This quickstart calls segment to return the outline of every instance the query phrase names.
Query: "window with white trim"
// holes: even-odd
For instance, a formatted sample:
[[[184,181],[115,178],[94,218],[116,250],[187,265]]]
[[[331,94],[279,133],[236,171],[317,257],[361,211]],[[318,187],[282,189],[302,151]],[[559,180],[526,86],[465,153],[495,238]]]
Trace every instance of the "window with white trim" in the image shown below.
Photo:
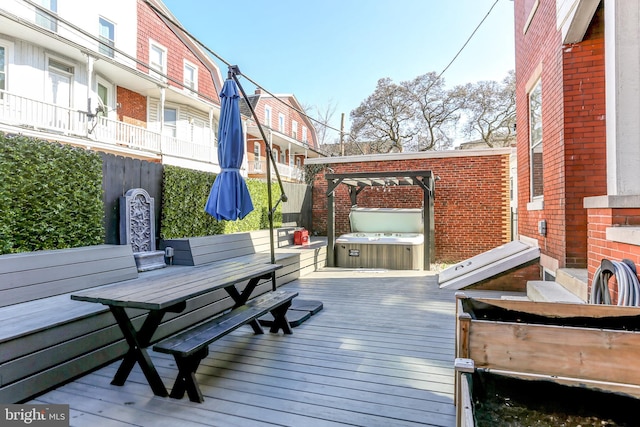
[[[99,45],[99,52],[110,57],[114,57],[115,37],[115,25],[111,22],[104,18],[100,17],[99,20],[99,38],[101,43]]]
[[[167,70],[167,49],[163,46],[153,41],[150,41],[149,54],[149,65],[150,69],[149,73],[159,79],[163,80],[167,79],[165,77]]]
[[[258,142],[254,142],[254,171],[260,171],[262,170],[261,161],[261,150],[260,143]]]
[[[185,88],[194,92],[198,91],[198,70],[197,66],[191,63],[184,59],[183,77],[183,81]]]
[[[530,160],[530,172],[531,200],[537,199],[541,199],[543,196],[544,185],[543,180],[543,139],[542,116],[542,95],[541,80],[538,80],[531,90],[528,97],[529,117]]]
[[[284,114],[280,113],[279,112],[278,119],[278,130],[279,132],[284,133],[285,131],[285,118]]]
[[[34,0],[40,6],[36,6],[35,15],[35,20],[36,24],[40,26],[53,32],[57,32],[57,28],[58,22],[56,15],[57,15],[57,0]]]
[[[7,56],[8,58],[7,50],[4,46],[0,45],[0,90],[7,90]],[[0,92],[0,101],[3,97],[3,94]]]
[[[302,128],[302,141],[303,143],[307,143],[308,134],[308,130],[304,125]]]
[[[177,137],[177,123],[178,113],[177,109],[173,108],[166,108],[165,106],[164,113],[164,124],[163,135],[173,137]]]
[[[265,106],[265,125],[270,128],[271,128],[272,124],[271,115],[272,117],[272,110],[270,106]]]
[[[296,120],[292,121],[292,137],[297,140],[298,136],[298,124]]]

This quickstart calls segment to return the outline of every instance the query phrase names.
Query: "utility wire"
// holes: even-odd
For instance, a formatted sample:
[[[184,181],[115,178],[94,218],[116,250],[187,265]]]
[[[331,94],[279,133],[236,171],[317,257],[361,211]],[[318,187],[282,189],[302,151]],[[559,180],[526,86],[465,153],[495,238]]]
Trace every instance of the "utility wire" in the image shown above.
[[[484,17],[477,26],[460,49],[453,58],[447,65],[438,75],[436,79],[437,80],[446,72],[448,68],[452,65],[468,44],[474,36],[478,30],[491,13],[495,6],[499,0],[496,0],[490,8]]]
[[[200,46],[224,64],[228,66],[232,66],[232,64],[219,55],[214,51],[208,47],[202,42],[182,26],[181,24],[161,10],[149,0],[145,0],[145,3],[150,7],[158,14],[168,21],[173,25],[183,32]],[[277,101],[288,107],[311,120],[332,130],[343,133],[341,130],[330,126],[310,116],[305,112],[287,103],[243,73],[241,75],[247,80],[258,88],[270,95]]]
[[[209,53],[226,65],[230,66],[233,65],[207,46],[187,30],[178,22],[157,7],[148,0],[144,2],[151,7],[154,11],[170,22],[194,41]],[[310,116],[303,111],[286,103],[268,90],[260,85],[252,79],[243,73],[242,76],[258,88],[270,95],[279,102],[311,120],[329,129],[336,131],[340,134],[346,133],[341,130],[333,127]],[[489,16],[499,0],[495,0],[489,10],[470,35],[462,46],[442,71],[437,76],[436,81],[446,72],[457,59],[475,35],[479,29]]]

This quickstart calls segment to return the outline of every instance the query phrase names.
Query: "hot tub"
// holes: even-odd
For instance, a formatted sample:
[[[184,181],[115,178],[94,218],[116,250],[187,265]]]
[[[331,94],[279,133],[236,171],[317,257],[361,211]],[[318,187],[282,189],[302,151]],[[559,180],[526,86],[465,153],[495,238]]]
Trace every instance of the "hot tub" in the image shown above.
[[[352,233],[343,234],[335,240],[336,263],[337,267],[356,268],[382,268],[400,270],[422,270],[424,266],[424,242],[422,209],[370,208],[353,208],[349,214]]]

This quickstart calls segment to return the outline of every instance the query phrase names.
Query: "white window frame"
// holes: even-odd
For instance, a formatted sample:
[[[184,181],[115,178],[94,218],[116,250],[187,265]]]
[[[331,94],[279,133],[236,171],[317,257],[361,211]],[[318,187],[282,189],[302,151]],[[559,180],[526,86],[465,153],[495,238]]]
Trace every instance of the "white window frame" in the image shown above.
[[[53,32],[57,32],[58,27],[57,10],[57,0],[37,0],[34,2],[38,3],[35,10],[35,23],[39,26]],[[43,23],[47,21],[47,24]]]
[[[306,126],[303,126],[302,129],[302,142],[304,143],[308,143],[308,139],[307,141],[308,135],[308,130]]]
[[[162,135],[177,138],[178,136],[178,125],[180,118],[180,110],[178,106],[172,105],[166,105],[166,103],[161,112],[162,116],[162,122],[163,124]],[[175,111],[176,115],[174,125],[168,126],[166,119],[165,114],[167,110],[171,110]]]
[[[151,39],[149,41],[149,74],[155,77],[160,80],[165,81],[168,79],[165,76],[167,75],[167,63],[168,51],[166,47],[159,43]],[[152,53],[154,50],[154,48],[162,52],[161,64],[155,63],[152,62]]]
[[[285,133],[286,121],[284,114],[280,113],[279,112],[278,119],[278,131],[281,133]]]
[[[261,146],[259,142],[258,141],[254,141],[254,171],[258,171],[258,172],[262,171],[261,156]]]
[[[103,54],[112,58],[114,57],[116,26],[114,22],[102,16],[99,16],[98,38],[109,46],[105,46],[104,44],[100,43],[98,47],[98,52]],[[113,38],[109,38],[102,35],[101,31],[103,28],[103,22],[109,25],[104,27],[110,27],[112,34]]]
[[[107,99],[105,105],[108,107],[109,113],[115,110],[116,101],[115,99],[116,93],[114,84],[105,79],[102,76],[98,75],[96,77],[96,84],[95,89],[96,97],[99,98],[98,84],[107,89]],[[96,105],[91,107],[95,109]]]
[[[4,66],[2,70],[0,70],[4,75],[4,87],[0,89],[8,92],[9,90],[10,73],[9,70],[10,66],[13,62],[13,44],[0,39],[0,48],[4,48]],[[3,98],[0,94],[0,102]]]
[[[292,120],[292,126],[291,124],[292,130],[291,129],[292,134],[292,138],[296,140],[298,139],[298,122],[294,120]]]
[[[183,82],[185,91],[191,94],[195,95],[198,90],[198,67],[193,63],[185,59],[183,61]],[[188,76],[187,70],[189,69],[193,70],[193,79],[191,85],[187,79],[187,74]]]
[[[539,77],[528,92],[528,108],[529,126],[528,130],[529,136],[529,147],[530,187],[530,200],[533,201],[543,200],[544,188],[544,164],[542,158],[537,160],[542,163],[538,165],[534,162],[538,156],[534,155],[539,152],[539,155],[543,155],[543,141],[544,143],[542,116],[542,87],[541,80]],[[534,114],[532,107],[532,96],[536,91],[539,95],[538,96],[537,114]],[[537,194],[536,189],[541,184],[542,188],[541,194]],[[540,167],[543,173],[536,172]],[[536,180],[536,177],[542,181],[539,184]]]
[[[264,112],[265,114],[265,125],[270,128],[272,127],[272,110],[271,106],[266,105],[265,108]]]

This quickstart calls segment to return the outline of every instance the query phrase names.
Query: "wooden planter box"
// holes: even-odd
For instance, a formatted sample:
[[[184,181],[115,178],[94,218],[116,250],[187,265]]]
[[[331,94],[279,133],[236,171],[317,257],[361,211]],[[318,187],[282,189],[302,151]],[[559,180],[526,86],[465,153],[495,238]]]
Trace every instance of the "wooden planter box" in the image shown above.
[[[640,397],[640,308],[583,304],[537,302],[522,300],[468,297],[464,292],[457,292],[456,297],[456,399],[458,426],[474,426],[471,401],[472,379],[478,372],[505,376],[525,380],[540,380],[568,386],[575,386],[636,399]]]
[[[480,369],[466,372],[467,368],[473,362],[468,359],[457,359],[457,373],[460,386],[457,403],[458,407],[457,427],[481,427],[501,425],[555,427],[561,425],[637,425],[637,399],[582,387],[573,387],[549,381],[529,380],[491,373]]]
[[[459,291],[456,295],[456,358],[471,359],[477,368],[515,377],[553,381],[561,384],[574,385],[612,392],[639,398],[640,392],[640,342],[640,308],[599,305],[538,302],[491,298],[471,298]]]

